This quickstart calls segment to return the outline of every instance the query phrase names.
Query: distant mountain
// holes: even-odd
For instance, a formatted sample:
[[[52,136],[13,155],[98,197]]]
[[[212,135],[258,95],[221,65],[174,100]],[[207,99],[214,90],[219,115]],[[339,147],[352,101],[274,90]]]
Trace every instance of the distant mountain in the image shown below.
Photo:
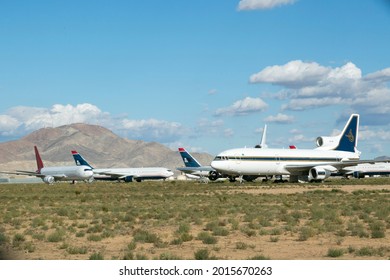
[[[377,157],[373,160],[386,161],[390,161],[390,157],[386,156],[379,156],[381,157]]]
[[[46,166],[57,165],[73,165],[74,161],[71,155],[71,150],[76,150],[84,156],[89,162],[93,166],[97,168],[112,167],[148,167],[157,166],[166,167],[176,171],[176,168],[184,165],[178,151],[173,151],[167,147],[159,143],[125,139],[115,134],[111,131],[101,126],[77,123],[53,128],[42,128],[24,137],[19,140],[0,143],[0,170],[13,170],[18,169],[35,170],[36,166],[33,146],[36,145]],[[204,153],[192,153],[202,164],[209,165],[213,158],[211,155]]]

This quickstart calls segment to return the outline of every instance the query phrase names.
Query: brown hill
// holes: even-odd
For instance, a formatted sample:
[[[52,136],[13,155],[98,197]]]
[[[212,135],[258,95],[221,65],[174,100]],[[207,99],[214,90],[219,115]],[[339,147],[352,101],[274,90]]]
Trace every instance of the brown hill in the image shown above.
[[[71,155],[71,150],[76,150],[86,158],[92,166],[97,168],[112,167],[140,167],[161,166],[169,168],[175,171],[177,167],[184,166],[178,151],[174,151],[163,145],[155,142],[148,142],[131,140],[120,137],[104,127],[93,125],[79,123],[52,128],[42,128],[24,137],[19,140],[0,143],[0,170],[12,170],[16,169],[35,170],[36,166],[33,146],[37,145],[45,165],[70,165],[75,164]],[[193,155],[203,164],[208,165],[212,159],[212,155],[195,153]]]

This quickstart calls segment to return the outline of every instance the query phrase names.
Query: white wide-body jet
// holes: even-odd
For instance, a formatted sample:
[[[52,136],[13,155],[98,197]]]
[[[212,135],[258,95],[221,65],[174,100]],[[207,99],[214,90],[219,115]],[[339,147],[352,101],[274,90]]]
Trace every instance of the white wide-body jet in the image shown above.
[[[390,175],[390,163],[388,162],[376,162],[372,163],[364,163],[353,166],[345,167],[340,170],[336,173],[331,175],[338,176],[342,176],[347,177],[351,176],[355,178],[363,178],[366,176],[383,176]]]
[[[174,174],[171,170],[163,167],[154,167],[132,168],[94,168],[76,151],[71,151],[77,166],[78,165],[86,165],[93,170],[95,180],[122,180],[126,182],[130,182],[135,181],[139,182],[143,180],[151,180],[166,179],[170,177]]]
[[[54,183],[56,181],[93,181],[93,173],[92,169],[88,166],[84,165],[76,166],[62,166],[44,167],[44,165],[38,150],[36,146],[34,146],[35,155],[37,164],[37,171],[31,171],[17,170],[13,172],[2,171],[1,173],[10,174],[30,176],[40,177],[45,183],[50,184]]]
[[[311,149],[265,149],[247,148],[233,149],[225,151],[216,156],[211,165],[214,169],[223,174],[227,174],[232,176],[255,175],[289,175],[292,182],[298,181],[298,178],[304,178],[310,181],[320,181],[329,177],[332,172],[336,172],[340,169],[347,166],[353,166],[364,161],[359,161],[360,156],[360,152],[356,149],[358,138],[359,114],[352,114],[339,137],[333,139],[337,139],[337,143],[332,143],[332,147]]]

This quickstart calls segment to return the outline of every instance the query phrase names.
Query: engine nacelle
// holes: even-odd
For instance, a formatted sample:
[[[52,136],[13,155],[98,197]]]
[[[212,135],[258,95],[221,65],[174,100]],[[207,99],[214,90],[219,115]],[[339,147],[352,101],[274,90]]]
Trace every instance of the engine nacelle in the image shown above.
[[[254,175],[244,175],[243,178],[245,181],[250,182],[254,181],[255,179],[259,177],[260,176]]]
[[[329,176],[330,178],[331,173],[330,171],[325,169],[321,167],[314,167],[309,170],[308,180],[309,182],[316,181],[321,181],[327,179]]]
[[[210,171],[209,174],[208,178],[212,181],[214,181],[218,179],[219,177],[220,179],[220,174],[216,171]]]
[[[328,150],[336,148],[339,143],[339,138],[338,136],[332,137],[320,136],[322,137],[317,137],[316,142],[317,147],[321,148],[322,149],[328,149]]]
[[[133,180],[133,176],[126,176],[125,178],[124,176],[124,181],[127,182],[132,182]]]
[[[55,178],[52,176],[46,176],[43,178],[43,182],[47,184],[53,184],[55,182]]]
[[[353,177],[356,178],[360,179],[365,177],[366,176],[358,171],[354,171],[353,173]]]

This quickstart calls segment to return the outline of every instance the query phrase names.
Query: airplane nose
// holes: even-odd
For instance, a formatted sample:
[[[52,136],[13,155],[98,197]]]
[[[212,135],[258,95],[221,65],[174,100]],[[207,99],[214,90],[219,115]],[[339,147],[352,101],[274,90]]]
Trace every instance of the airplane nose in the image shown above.
[[[211,165],[211,167],[217,170],[224,171],[225,164],[222,163],[224,162],[218,161],[212,161],[210,165]]]

